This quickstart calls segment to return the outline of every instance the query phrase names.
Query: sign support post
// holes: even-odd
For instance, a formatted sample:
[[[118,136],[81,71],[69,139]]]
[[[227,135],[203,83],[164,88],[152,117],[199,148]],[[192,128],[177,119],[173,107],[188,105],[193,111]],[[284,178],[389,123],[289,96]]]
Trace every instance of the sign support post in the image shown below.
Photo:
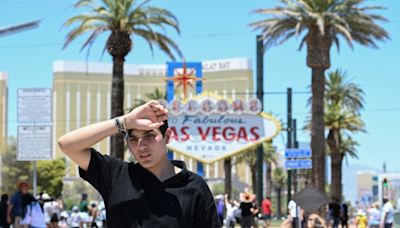
[[[263,44],[263,40],[261,35],[257,35],[256,38],[257,46],[256,44],[257,50],[257,97],[261,102],[261,106],[263,111],[263,105],[264,101],[263,96],[264,91],[263,90],[263,57],[264,51]],[[261,142],[258,146],[257,151],[257,196],[258,206],[261,207],[261,203],[263,199],[263,164],[264,160],[263,158],[264,156],[263,145]]]
[[[287,148],[291,148],[292,146],[292,90],[291,88],[287,88]],[[287,172],[287,200],[286,209],[291,199],[291,191],[292,175],[292,171],[290,168]],[[289,209],[287,209],[287,214],[289,214]]]

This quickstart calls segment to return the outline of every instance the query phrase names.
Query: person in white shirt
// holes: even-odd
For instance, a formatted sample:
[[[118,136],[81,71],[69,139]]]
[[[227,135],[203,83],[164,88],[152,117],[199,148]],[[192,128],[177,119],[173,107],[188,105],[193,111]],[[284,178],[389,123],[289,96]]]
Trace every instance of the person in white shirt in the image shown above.
[[[19,224],[28,227],[41,228],[45,228],[46,226],[44,219],[44,215],[43,210],[40,205],[39,203],[31,194],[27,193],[22,198],[22,202],[23,210],[22,215],[22,219]]]
[[[68,228],[68,220],[69,216],[67,212],[65,211],[64,211],[60,213],[60,219],[58,223],[58,228]]]
[[[381,212],[379,208],[379,204],[377,203],[373,203],[373,204],[369,210],[368,211],[368,224],[370,228],[379,228],[381,216]]]
[[[226,215],[225,226],[231,228],[231,227],[235,227],[236,222],[235,213],[234,213],[237,208],[238,210],[239,203],[233,200],[228,199],[228,195],[226,194],[225,193],[224,197],[226,209]]]
[[[43,204],[43,209],[46,223],[48,228],[56,228],[58,223],[58,219],[60,211],[58,204],[51,196],[46,193],[45,192],[42,196]]]
[[[300,217],[301,228],[302,227],[304,226],[303,221],[303,213],[304,213],[302,209],[298,206],[294,200],[290,200],[288,205],[289,213],[289,219],[291,222],[293,228],[294,228],[298,227],[299,221],[298,221]]]
[[[387,198],[383,198],[383,206],[382,210],[381,219],[380,228],[391,228],[393,224],[394,216],[394,209],[391,203]]]
[[[74,205],[76,206],[73,206],[71,215],[70,216],[70,224],[72,228],[79,228],[80,226],[81,221],[82,223],[82,219],[80,215],[78,206]]]

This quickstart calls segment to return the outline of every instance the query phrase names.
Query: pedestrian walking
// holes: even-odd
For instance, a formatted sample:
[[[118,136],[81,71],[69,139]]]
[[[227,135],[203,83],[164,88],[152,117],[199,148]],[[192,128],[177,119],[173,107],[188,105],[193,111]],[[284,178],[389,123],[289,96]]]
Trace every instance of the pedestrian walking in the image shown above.
[[[330,215],[333,221],[333,228],[338,228],[341,221],[340,215],[340,211],[341,207],[339,203],[339,199],[332,197],[332,201],[329,203],[329,207]]]
[[[67,212],[65,211],[64,211],[60,213],[60,218],[58,224],[58,228],[66,228],[70,227],[68,225],[68,221],[69,217]]]
[[[217,215],[221,225],[222,223],[223,225],[224,217],[225,208],[224,197],[222,195],[218,195],[215,197],[216,199]]]
[[[18,190],[13,196],[7,210],[7,221],[9,224],[13,224],[13,228],[19,228],[20,226],[20,221],[22,217],[23,206],[22,205],[22,199],[24,195],[28,194],[29,186],[28,182],[24,181],[20,181],[17,185]]]
[[[226,213],[225,226],[229,228],[234,228],[237,221],[236,222],[235,212],[239,207],[239,203],[231,199],[228,199],[228,194],[225,194],[224,197],[226,209]]]
[[[79,204],[79,210],[81,221],[81,222],[80,226],[82,227],[86,226],[87,227],[91,227],[91,220],[89,214],[89,206],[88,195],[85,193],[84,192],[81,196],[81,200]]]
[[[391,228],[393,224],[394,218],[394,210],[392,205],[388,198],[383,198],[383,205],[381,215],[381,220],[380,227],[383,228]]]
[[[357,211],[356,220],[355,218],[355,223],[357,227],[358,228],[367,228],[368,223],[368,219],[365,213],[362,209],[360,209]]]
[[[9,228],[10,226],[10,225],[7,221],[7,217],[8,199],[8,194],[3,194],[1,195],[0,210],[0,228]]]
[[[70,132],[60,138],[58,142],[61,149],[71,160],[78,164],[80,176],[94,186],[101,195],[105,201],[108,227],[217,227],[221,226],[218,219],[214,199],[204,179],[194,173],[187,170],[184,161],[170,161],[167,156],[167,150],[166,146],[170,139],[172,131],[168,127],[168,112],[162,105],[155,101],[151,101],[134,109],[129,113],[114,119],[99,122]],[[122,133],[127,140],[128,148],[137,160],[136,164],[126,162],[100,153],[91,146],[117,133]]]
[[[58,204],[49,194],[45,193],[44,192],[41,196],[41,198],[43,202],[43,207],[45,222],[48,228],[57,228],[58,226],[59,217],[60,211]]]
[[[81,222],[82,220],[80,216],[79,209],[79,207],[75,205],[74,205],[72,209],[72,212],[69,219],[69,223],[71,226],[71,228],[82,228],[81,226]]]
[[[98,228],[97,222],[97,218],[99,213],[97,206],[98,205],[94,202],[92,202],[89,207],[89,215],[91,223],[91,228]]]
[[[240,221],[241,225],[242,228],[250,228],[254,223],[254,219],[253,214],[257,212],[255,208],[254,207],[253,202],[255,198],[255,195],[249,192],[248,189],[245,189],[244,193],[241,193],[240,196],[241,201],[240,204],[239,208],[241,209],[241,217]]]
[[[98,219],[101,223],[101,227],[105,228],[107,227],[106,222],[106,212],[105,208],[104,201],[101,201],[99,204],[98,210],[99,208],[99,214]]]
[[[21,225],[25,227],[40,228],[46,228],[46,225],[43,210],[39,203],[34,196],[28,193],[22,196],[22,214],[20,222],[20,226]]]
[[[349,216],[348,213],[349,215],[348,207],[347,203],[343,202],[341,205],[340,210],[340,217],[342,228],[346,227],[346,228],[350,227],[348,225]]]
[[[264,227],[267,228],[269,227],[272,215],[272,204],[271,199],[268,195],[262,202],[261,204],[262,208],[262,213],[261,220],[265,221],[264,222]]]
[[[377,203],[373,203],[371,207],[368,212],[368,224],[370,228],[379,228],[380,221],[381,217],[381,212],[379,208],[379,204]]]
[[[301,206],[297,206],[297,204],[294,200],[290,200],[288,204],[289,219],[292,225],[292,228],[299,228],[299,227],[299,223],[301,224],[300,226],[303,227],[304,227],[304,211],[299,207]]]

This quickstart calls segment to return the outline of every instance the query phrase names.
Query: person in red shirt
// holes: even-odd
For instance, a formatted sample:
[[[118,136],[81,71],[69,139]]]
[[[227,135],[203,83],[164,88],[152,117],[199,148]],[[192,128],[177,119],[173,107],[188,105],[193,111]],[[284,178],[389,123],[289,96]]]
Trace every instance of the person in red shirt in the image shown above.
[[[261,219],[264,220],[264,227],[269,227],[270,222],[271,218],[271,210],[272,206],[271,199],[268,195],[262,202],[261,207],[262,205],[262,215]]]

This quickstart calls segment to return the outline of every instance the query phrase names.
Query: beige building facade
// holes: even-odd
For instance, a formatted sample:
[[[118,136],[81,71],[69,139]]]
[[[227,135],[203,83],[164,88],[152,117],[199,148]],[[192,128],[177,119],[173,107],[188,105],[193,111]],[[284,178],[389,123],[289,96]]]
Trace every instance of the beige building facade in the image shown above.
[[[112,63],[96,63],[74,62],[58,61],[53,63],[53,149],[55,158],[64,156],[57,146],[57,139],[67,132],[86,125],[111,118],[111,87]],[[241,58],[210,60],[202,61],[203,73],[203,91],[218,93],[221,97],[232,98],[248,99],[254,96],[252,63],[249,59]],[[124,108],[128,110],[136,99],[144,99],[146,94],[153,92],[157,88],[164,92],[166,88],[166,80],[167,64],[154,64],[136,65],[127,63],[124,68],[125,74],[125,85]],[[223,161],[203,165],[204,178],[224,178]],[[196,171],[198,167],[197,161],[181,154],[174,153],[172,158],[186,161],[188,169]],[[106,139],[94,146],[96,150],[109,155],[110,140]],[[250,183],[250,170],[243,169],[244,179],[242,181]],[[70,166],[69,175],[76,176],[76,167]],[[181,96],[181,88],[176,88],[175,96]],[[193,97],[196,93],[191,89],[188,95]],[[232,173],[235,173],[237,168],[235,166]]]
[[[379,198],[378,193],[378,175],[376,172],[370,171],[358,171],[357,174],[357,200],[360,204],[361,207],[369,207],[372,203],[377,202]]]

